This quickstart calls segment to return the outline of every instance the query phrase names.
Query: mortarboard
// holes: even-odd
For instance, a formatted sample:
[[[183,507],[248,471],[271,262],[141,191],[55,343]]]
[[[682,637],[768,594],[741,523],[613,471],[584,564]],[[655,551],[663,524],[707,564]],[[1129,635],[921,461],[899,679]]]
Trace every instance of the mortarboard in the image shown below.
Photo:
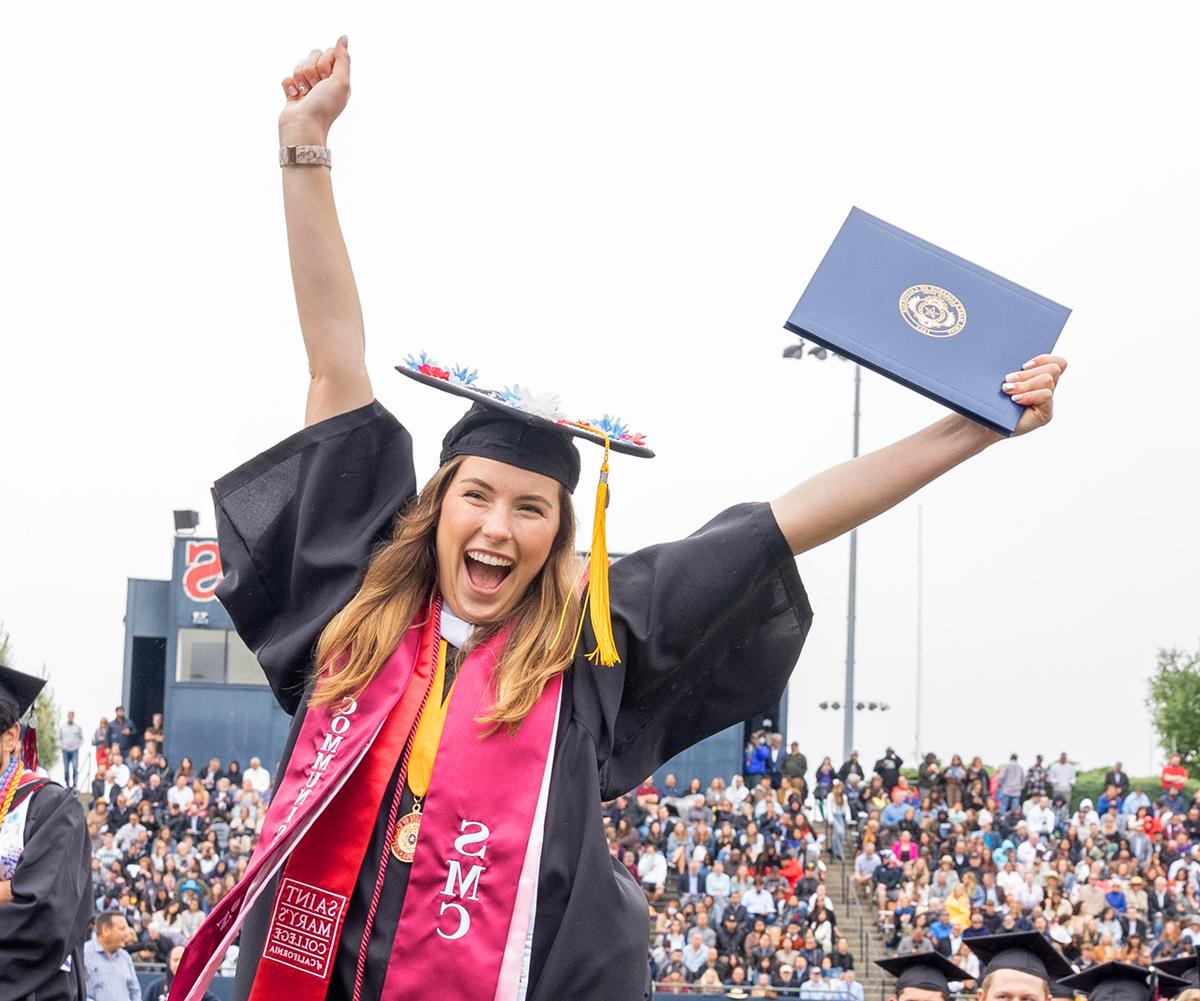
[[[6,715],[0,718],[0,730],[6,730],[22,719],[33,705],[37,696],[46,683],[45,679],[29,675],[4,666],[0,666],[0,693],[17,704],[17,717],[9,720]]]
[[[1200,987],[1200,956],[1194,955],[1155,962],[1153,967],[1161,973],[1184,980],[1191,987]]]
[[[608,451],[650,458],[655,453],[645,445],[645,438],[611,415],[589,420],[572,419],[561,411],[558,397],[552,394],[536,395],[520,384],[493,391],[477,384],[477,371],[463,366],[441,367],[423,352],[417,358],[410,355],[395,369],[417,382],[472,401],[472,407],[446,434],[439,460],[442,464],[462,454],[492,459],[550,477],[573,492],[580,476],[580,457],[571,439],[580,438],[603,446],[604,452],[597,492],[589,565],[588,610],[598,647],[588,657],[610,667],[619,661],[613,638],[608,598],[608,557],[605,528],[608,493]]]
[[[1076,990],[1068,986],[1064,986],[1061,980],[1051,980],[1049,983],[1049,997],[1053,999],[1069,999],[1069,1001],[1074,1001],[1077,995]]]
[[[1044,937],[1036,932],[1019,932],[970,938],[965,943],[985,966],[984,976],[1003,969],[1010,969],[1029,974],[1047,982],[1068,977],[1073,973],[1072,967],[1053,947]]]
[[[1121,962],[1110,962],[1092,968],[1084,972],[1063,979],[1063,985],[1088,995],[1090,1001],[1151,1001],[1156,980],[1158,992],[1163,996],[1171,997],[1188,986],[1185,980],[1148,968]]]
[[[0,665],[0,694],[9,705],[7,709],[0,707],[0,731],[6,731],[18,722],[28,722],[22,744],[17,756],[24,759],[25,765],[32,770],[37,768],[37,750],[36,729],[30,712],[38,695],[46,683],[46,679],[35,677],[5,666]],[[10,719],[12,704],[16,705],[16,716]]]
[[[919,954],[878,960],[874,963],[896,979],[896,991],[897,997],[905,988],[914,988],[939,992],[948,998],[950,993],[949,980],[962,981],[970,977],[962,970],[937,952]]]

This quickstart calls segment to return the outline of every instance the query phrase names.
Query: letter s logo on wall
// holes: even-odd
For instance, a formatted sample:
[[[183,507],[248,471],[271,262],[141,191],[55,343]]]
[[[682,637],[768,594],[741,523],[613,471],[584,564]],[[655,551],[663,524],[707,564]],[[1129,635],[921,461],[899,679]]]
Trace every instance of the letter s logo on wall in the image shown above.
[[[183,578],[183,588],[187,597],[196,602],[207,602],[215,599],[215,589],[222,576],[222,570],[217,542],[213,541],[187,542],[185,550],[185,568]]]

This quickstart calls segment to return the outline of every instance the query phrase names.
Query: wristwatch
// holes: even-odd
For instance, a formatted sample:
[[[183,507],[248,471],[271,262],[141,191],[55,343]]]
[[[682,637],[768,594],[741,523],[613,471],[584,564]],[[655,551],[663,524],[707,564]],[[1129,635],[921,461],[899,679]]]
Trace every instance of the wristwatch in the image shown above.
[[[279,151],[279,162],[281,167],[292,165],[311,165],[331,167],[331,151],[328,147],[307,145],[281,147]]]

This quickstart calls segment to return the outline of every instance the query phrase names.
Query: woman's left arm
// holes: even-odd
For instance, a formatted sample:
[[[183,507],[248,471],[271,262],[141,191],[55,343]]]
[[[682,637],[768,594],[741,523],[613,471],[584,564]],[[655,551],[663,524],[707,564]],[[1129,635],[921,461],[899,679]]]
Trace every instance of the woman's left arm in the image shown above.
[[[799,484],[771,504],[772,511],[793,553],[797,555],[840,536],[895,506],[931,481],[1003,438],[1000,434],[955,413],[901,441],[832,468]],[[1052,417],[1054,392],[1068,362],[1060,356],[1042,355],[1030,360],[1020,372],[1007,374],[1003,387],[1012,400],[1026,407],[1013,436],[1020,435],[1047,424]]]

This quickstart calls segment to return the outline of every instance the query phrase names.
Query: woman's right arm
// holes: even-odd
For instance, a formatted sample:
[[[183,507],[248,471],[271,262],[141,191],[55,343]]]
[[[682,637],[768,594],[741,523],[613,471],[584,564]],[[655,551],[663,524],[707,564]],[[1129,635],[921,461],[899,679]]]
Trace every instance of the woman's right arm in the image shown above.
[[[290,261],[299,319],[309,364],[310,380],[306,406],[305,427],[371,403],[373,394],[365,363],[365,344],[361,306],[336,211],[329,167],[293,164],[281,168]],[[345,35],[329,51],[313,50],[282,83],[287,102],[279,120],[280,146],[326,146],[330,128],[347,103],[350,92],[350,63]]]

